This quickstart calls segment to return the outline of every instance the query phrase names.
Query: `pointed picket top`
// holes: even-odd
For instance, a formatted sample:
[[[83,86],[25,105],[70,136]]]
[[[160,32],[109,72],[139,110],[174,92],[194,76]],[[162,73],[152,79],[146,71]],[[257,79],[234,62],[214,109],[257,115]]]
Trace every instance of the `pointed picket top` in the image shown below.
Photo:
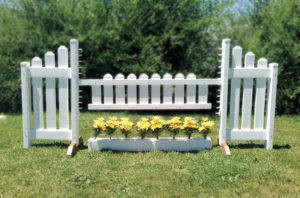
[[[55,67],[55,56],[53,52],[49,51],[47,52],[46,52],[44,57],[45,61],[45,66],[48,67]]]
[[[233,54],[232,61],[232,67],[235,68],[240,68],[242,65],[242,48],[239,46],[235,46],[232,51],[232,56]]]
[[[122,79],[120,80],[125,79],[124,75],[120,73],[116,75],[115,78],[117,80],[119,80]]]
[[[255,54],[252,52],[248,52],[247,54],[246,52],[245,59],[245,67],[254,67],[255,59]]]
[[[268,63],[266,58],[261,58],[258,60],[257,67],[267,67]]]
[[[148,79],[149,78],[147,74],[143,73],[139,76],[139,79]]]
[[[184,75],[181,73],[179,73],[175,75],[175,79],[184,79]]]
[[[31,65],[32,63],[32,67],[42,67],[42,60],[38,57],[34,57],[31,62],[32,62]]]
[[[135,80],[137,78],[135,74],[131,73],[127,76],[127,79],[131,80]]]
[[[103,76],[104,81],[105,80],[112,80],[113,78],[113,76],[111,74],[107,73]]]
[[[160,79],[160,75],[158,73],[154,73],[151,77],[151,79]]]

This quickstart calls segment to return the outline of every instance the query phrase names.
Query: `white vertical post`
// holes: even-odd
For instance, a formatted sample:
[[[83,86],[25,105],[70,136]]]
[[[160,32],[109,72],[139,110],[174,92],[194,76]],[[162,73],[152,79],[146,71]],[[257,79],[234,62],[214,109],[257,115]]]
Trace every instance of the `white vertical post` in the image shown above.
[[[173,96],[172,85],[164,85],[163,88],[163,104],[172,104],[173,102]],[[172,80],[172,75],[168,73],[166,73],[165,75],[164,73],[163,79],[166,80]]]
[[[71,116],[72,137],[72,141],[75,141],[78,145],[78,135],[79,125],[78,121],[79,117],[79,89],[78,82],[79,78],[78,67],[78,44],[79,46],[78,40],[74,39],[70,39],[70,48],[71,52],[70,56],[71,68]]]
[[[56,129],[56,98],[55,79],[53,78],[47,78],[46,81],[46,113],[47,129]],[[49,51],[45,55],[45,67],[50,68],[54,68],[55,66],[55,54]]]
[[[125,104],[125,86],[123,85],[116,85],[116,104]],[[120,73],[121,74],[117,74],[115,78],[117,80],[123,80],[125,79],[124,75]]]
[[[230,45],[230,39],[224,39],[222,42],[222,52],[221,71],[221,81],[220,110],[220,119],[219,138],[219,144],[221,145],[223,141],[224,142],[226,141],[227,115],[227,109],[228,89],[228,71],[229,65]]]
[[[266,125],[267,133],[267,139],[265,142],[265,148],[268,149],[272,149],[273,147],[274,126],[275,112],[276,100],[276,96],[278,69],[278,64],[276,63],[272,63],[268,66],[271,70],[271,76],[269,86],[268,98],[267,109],[267,121]]]
[[[151,103],[154,104],[160,104],[160,85],[151,85]],[[151,76],[151,79],[156,80],[157,80],[161,79],[159,74],[155,73]]]
[[[137,86],[135,85],[128,85],[128,104],[137,104]],[[136,75],[134,74],[129,74],[127,78],[128,80],[132,80],[135,81],[136,79]]]
[[[92,104],[99,104],[103,103],[101,101],[101,86],[91,86],[92,90]]]
[[[184,104],[184,95],[185,97],[184,89],[184,85],[175,85],[175,104]],[[180,79],[180,80],[184,79],[184,75],[180,73],[179,73],[175,75],[175,79]]]
[[[187,85],[186,101],[187,104],[195,104],[196,102],[196,85]],[[187,75],[187,80],[190,79],[196,79],[196,75],[192,73],[191,73]]]
[[[23,127],[23,144],[24,148],[26,148],[30,147],[32,143],[30,135],[31,123],[31,89],[30,78],[28,72],[29,67],[30,63],[28,62],[22,62],[21,65],[21,83],[22,99]]]

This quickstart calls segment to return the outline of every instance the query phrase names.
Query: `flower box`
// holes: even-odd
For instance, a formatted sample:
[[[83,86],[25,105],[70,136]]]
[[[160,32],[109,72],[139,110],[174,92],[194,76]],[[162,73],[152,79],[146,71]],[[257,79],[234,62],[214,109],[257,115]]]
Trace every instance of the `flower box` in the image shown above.
[[[175,139],[169,138],[159,138],[158,140],[154,138],[147,138],[143,139],[137,138],[111,138],[113,139],[105,138],[90,138],[88,141],[88,150],[106,150],[127,151],[133,151],[137,152],[154,150],[156,149],[164,151],[179,151],[183,152],[204,150],[213,148],[210,136],[205,139],[199,137],[188,139],[183,137],[179,137]]]

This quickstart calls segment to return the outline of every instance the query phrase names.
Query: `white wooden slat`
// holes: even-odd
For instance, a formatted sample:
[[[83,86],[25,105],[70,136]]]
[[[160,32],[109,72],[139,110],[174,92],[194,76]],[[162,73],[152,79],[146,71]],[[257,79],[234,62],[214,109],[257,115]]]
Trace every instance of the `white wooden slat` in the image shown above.
[[[58,86],[59,104],[59,128],[62,129],[69,129],[69,83],[67,78],[60,78],[58,82]],[[68,49],[64,46],[60,46],[57,51],[58,51],[58,68],[68,68]]]
[[[251,127],[252,103],[253,85],[253,79],[251,78],[245,78],[244,80],[243,93],[242,112],[242,119],[241,128],[244,129],[250,129]],[[251,52],[248,52],[245,57],[245,67],[248,68],[254,68],[255,55]]]
[[[104,85],[104,104],[113,104],[113,86],[111,85]],[[103,78],[103,80],[112,80],[113,78],[111,74],[105,74]]]
[[[139,88],[139,104],[147,104],[149,103],[148,92],[148,85],[140,85]],[[144,80],[148,79],[148,75],[144,74],[141,74],[139,77],[139,79]]]
[[[137,104],[137,86],[135,85],[128,85],[128,104]],[[129,80],[136,81],[137,78],[135,74],[129,74],[127,78]]]
[[[265,102],[266,84],[266,79],[264,78],[258,78],[256,84],[256,95],[255,100],[254,119],[254,128],[257,129],[262,129],[264,125],[264,118]],[[258,64],[257,67],[260,68],[266,68],[268,63],[267,64],[267,60],[264,58],[262,58],[258,60]]]
[[[196,85],[187,85],[187,97],[186,95],[187,99],[186,102],[189,104],[195,104],[196,102]],[[192,73],[191,73],[187,75],[187,80],[194,79],[192,80],[196,79],[196,75]]]
[[[92,102],[93,104],[97,103],[95,104],[100,104],[102,103],[101,98],[101,86],[94,86],[90,87],[92,88]]]
[[[151,103],[154,104],[160,104],[160,85],[152,85],[151,88]],[[151,76],[151,79],[155,80],[159,80],[161,79],[159,74],[155,73]]]
[[[260,129],[262,130],[254,129],[230,129],[226,131],[226,138],[229,140],[266,140],[267,136],[267,130]]]
[[[229,71],[229,78],[270,78],[271,74],[271,70],[267,68],[238,68],[234,69],[230,68]]]
[[[32,67],[28,69],[30,70],[29,71],[30,77],[35,78],[33,77],[48,78],[71,78],[71,70],[68,68],[52,68],[44,67],[40,68],[36,67]]]
[[[175,88],[175,104],[184,104],[184,85],[176,85]],[[178,73],[177,75],[176,73],[175,79],[179,79],[182,80],[184,79],[184,75],[180,73]]]
[[[124,104],[114,104],[110,105],[104,104],[90,104],[88,105],[88,109],[93,110],[170,110],[174,109],[172,110],[197,109],[211,109],[211,104],[209,103],[205,103],[201,104],[197,103],[198,104]]]
[[[51,130],[52,129],[41,129],[37,130],[33,129],[31,130],[31,134],[33,134],[31,138],[33,139],[44,140],[72,140],[72,131],[67,129]]]
[[[46,81],[46,117],[47,129],[56,129],[56,92],[55,79],[53,78],[47,78]],[[48,68],[54,68],[55,66],[55,56],[53,52],[47,52],[45,55],[45,67]]]
[[[172,104],[173,102],[173,96],[172,85],[164,85],[163,88],[163,104]],[[164,73],[163,79],[166,80],[170,80],[172,79],[172,75],[168,73],[166,73],[165,75]]]
[[[39,129],[44,128],[43,117],[43,95],[42,78],[33,78],[32,81],[33,89],[32,87],[33,97],[33,103],[34,121],[34,128]],[[42,60],[38,57],[34,57],[32,60],[32,67],[42,67]]]
[[[229,128],[232,129],[237,129],[238,127],[239,116],[240,96],[240,79],[231,79],[230,99],[230,114],[229,118],[230,118]],[[237,46],[233,48],[232,53],[232,69],[234,70],[238,68],[241,68],[242,62],[242,48],[239,46]]]
[[[208,97],[208,86],[206,85],[199,85],[198,88],[198,103],[207,103]]]
[[[125,86],[123,85],[117,85],[116,88],[116,104],[125,104]],[[117,80],[121,80],[125,79],[124,75],[122,74],[117,74],[115,78]]]

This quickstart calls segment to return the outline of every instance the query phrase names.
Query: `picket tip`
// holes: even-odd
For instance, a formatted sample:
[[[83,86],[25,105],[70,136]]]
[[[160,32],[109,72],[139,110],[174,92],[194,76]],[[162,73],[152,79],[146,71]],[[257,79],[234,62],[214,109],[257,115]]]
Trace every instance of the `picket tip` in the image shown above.
[[[258,62],[259,63],[267,63],[267,59],[263,57],[259,59]]]
[[[242,50],[242,47],[240,46],[236,46],[232,49],[235,50]]]
[[[246,55],[247,56],[255,56],[255,54],[254,53],[250,51],[251,52],[247,52]]]
[[[278,68],[278,63],[274,62],[272,63],[270,63],[269,66],[270,67]]]
[[[78,40],[76,39],[71,39],[70,42],[71,44],[78,43]]]
[[[21,68],[22,67],[26,67],[30,65],[31,64],[27,61],[24,61],[20,63]]]
[[[228,38],[224,39],[222,41],[227,44],[230,43],[231,40]]]
[[[68,48],[66,46],[62,45],[61,44],[58,48],[58,50],[66,50]]]
[[[54,53],[50,51],[49,51],[45,53],[45,56],[54,56]]]

